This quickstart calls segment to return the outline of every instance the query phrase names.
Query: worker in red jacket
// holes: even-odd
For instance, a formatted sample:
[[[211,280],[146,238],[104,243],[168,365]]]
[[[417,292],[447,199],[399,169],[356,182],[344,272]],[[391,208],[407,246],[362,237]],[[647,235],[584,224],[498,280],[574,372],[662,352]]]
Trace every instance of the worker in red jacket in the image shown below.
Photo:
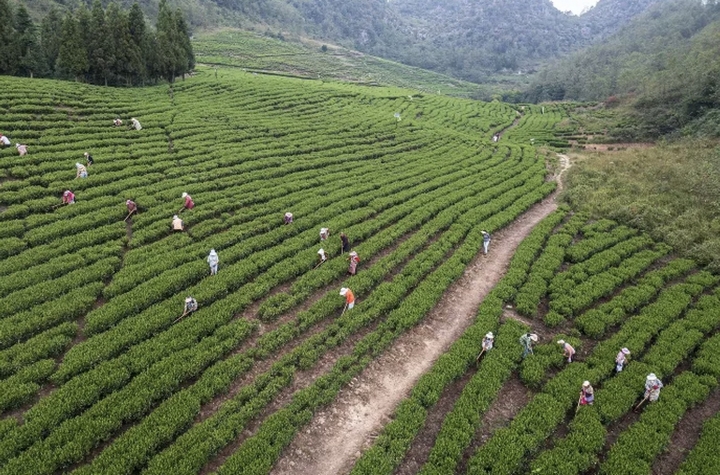
[[[195,207],[194,202],[189,194],[185,192],[182,193],[182,197],[184,200],[184,204],[182,208],[178,211],[180,212],[184,209],[188,209],[189,210]]]

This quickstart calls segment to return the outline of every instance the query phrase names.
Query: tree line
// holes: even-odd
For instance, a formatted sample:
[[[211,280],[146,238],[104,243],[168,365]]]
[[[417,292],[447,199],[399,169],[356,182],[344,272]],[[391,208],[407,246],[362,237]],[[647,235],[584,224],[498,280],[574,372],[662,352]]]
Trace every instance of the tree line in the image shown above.
[[[0,0],[0,74],[67,79],[105,85],[141,85],[164,79],[170,82],[193,69],[195,62],[188,26],[181,11],[170,9],[165,0],[161,0],[154,30],[148,27],[145,17],[137,2],[127,12],[111,2],[104,10],[99,0],[95,0],[90,10],[83,6],[62,15],[53,7],[38,25],[34,23],[26,7],[21,3],[14,11],[8,0]]]

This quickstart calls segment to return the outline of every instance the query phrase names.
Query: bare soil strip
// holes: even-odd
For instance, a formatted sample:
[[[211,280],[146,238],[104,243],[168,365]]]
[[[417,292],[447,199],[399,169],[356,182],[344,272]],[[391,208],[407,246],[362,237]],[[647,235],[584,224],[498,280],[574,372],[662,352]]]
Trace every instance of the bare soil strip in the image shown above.
[[[703,423],[720,411],[720,388],[715,388],[710,394],[708,398],[697,406],[687,411],[676,427],[675,431],[672,435],[665,452],[655,459],[652,469],[653,475],[669,475],[674,473],[685,459],[686,455],[695,445],[699,439]]]
[[[417,381],[466,329],[472,322],[482,300],[504,275],[517,247],[539,222],[557,208],[554,194],[530,209],[509,226],[494,235],[489,254],[485,256],[480,253],[467,268],[463,277],[451,286],[435,309],[425,318],[425,323],[409,331],[398,339],[394,345],[342,390],[334,402],[316,413],[314,419],[291,443],[271,473],[275,475],[306,474],[323,475],[335,475],[349,472],[362,451],[371,445],[374,439],[391,417],[396,406],[406,397]],[[563,171],[570,165],[566,156],[560,156]]]

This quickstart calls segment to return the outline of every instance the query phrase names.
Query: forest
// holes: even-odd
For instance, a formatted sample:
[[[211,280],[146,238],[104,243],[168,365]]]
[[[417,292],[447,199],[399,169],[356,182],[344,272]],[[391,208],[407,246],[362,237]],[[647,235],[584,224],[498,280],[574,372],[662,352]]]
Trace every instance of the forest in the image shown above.
[[[180,9],[172,10],[164,0],[160,2],[155,30],[148,29],[141,7],[135,2],[127,12],[111,2],[104,10],[99,0],[95,0],[90,10],[83,6],[62,15],[53,7],[37,26],[23,3],[14,9],[7,0],[0,0],[0,18],[12,20],[0,22],[0,74],[68,79],[103,85],[141,85],[163,79],[169,82],[193,69],[195,62],[188,26]]]

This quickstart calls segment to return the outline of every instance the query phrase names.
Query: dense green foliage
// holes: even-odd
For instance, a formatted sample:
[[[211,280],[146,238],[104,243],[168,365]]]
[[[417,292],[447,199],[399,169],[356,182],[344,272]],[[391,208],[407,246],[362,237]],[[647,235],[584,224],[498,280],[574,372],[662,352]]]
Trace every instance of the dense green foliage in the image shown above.
[[[669,243],[681,254],[692,258],[716,271],[720,268],[720,217],[720,150],[713,141],[687,140],[652,148],[632,150],[581,157],[576,157],[575,164],[568,174],[569,187],[564,197],[575,207],[584,210],[597,217],[609,217],[646,231],[655,239]]]
[[[580,18],[558,11],[549,0],[481,0],[470,2],[455,0],[436,2],[425,0],[347,0],[340,2],[321,0],[265,0],[256,2],[236,0],[185,0],[172,4],[181,8],[193,30],[232,27],[271,33],[280,37],[309,37],[403,63],[483,84],[499,84],[512,89],[526,85],[528,75],[542,62],[578,49],[603,39],[659,0],[603,0]],[[59,0],[25,0],[26,4],[37,17],[46,14],[48,2],[63,10],[73,4]],[[151,19],[159,18],[159,0],[138,0],[143,12]],[[126,0],[120,3],[129,6]]]
[[[266,471],[313,411],[334,398],[339,389],[403,333],[421,321],[479,251],[483,229],[497,232],[556,188],[546,180],[545,157],[528,144],[491,143],[492,134],[511,125],[518,112],[509,105],[448,98],[414,91],[274,77],[227,69],[216,78],[213,69],[201,68],[198,75],[172,87],[106,88],[82,84],[3,77],[0,128],[10,139],[28,144],[29,154],[19,158],[14,148],[0,150],[0,250],[4,255],[0,274],[0,412],[15,411],[23,423],[1,422],[0,474],[49,474],[71,468],[78,473],[112,473],[146,470],[150,473],[196,473],[254,421],[260,428],[220,469],[233,473],[253,459],[257,471]],[[363,259],[360,273],[349,278],[335,231],[345,231]],[[297,375],[300,370],[318,370],[318,362],[341,344],[350,352],[310,385]],[[192,194],[197,207],[181,213],[188,231],[171,235],[168,224],[185,191]],[[318,227],[333,229],[331,241],[323,244],[330,260],[317,269]],[[86,150],[95,157],[87,179],[74,179],[74,165]],[[336,294],[343,284],[353,289],[359,303],[339,318],[344,300]],[[210,247],[219,251],[220,273],[209,277],[205,260]],[[196,313],[175,322],[187,294],[200,302]],[[143,130],[113,127],[112,119],[138,117]],[[125,223],[127,198],[133,198],[143,209]],[[65,189],[75,191],[77,203],[58,207]],[[265,413],[279,394],[287,394],[289,403]],[[296,214],[292,226],[281,225],[286,210]],[[262,363],[256,374],[241,384],[237,383]]]
[[[552,290],[541,293],[546,309],[536,308],[530,318],[541,318],[559,300],[581,289],[597,304],[602,296],[588,292],[587,286],[618,262],[629,269],[645,251],[636,233],[609,220],[589,221],[579,213],[561,223],[562,211],[548,218],[521,244],[506,276],[482,304],[474,324],[417,384],[410,397],[400,404],[394,416],[370,450],[366,451],[354,467],[352,474],[391,474],[422,462],[420,473],[427,475],[457,473],[459,464],[470,455],[466,472],[474,474],[508,474],[535,473],[580,474],[597,465],[603,451],[601,474],[650,473],[652,464],[664,448],[687,409],[704,401],[718,382],[720,371],[715,333],[720,326],[718,276],[694,270],[692,261],[677,259],[643,263],[639,282],[614,282],[613,291],[605,301],[573,320],[586,323],[575,328],[572,322],[565,321],[563,330],[542,329],[538,320],[527,320],[544,340],[522,361],[517,336],[528,329],[508,315],[507,304],[520,299],[525,286],[548,272],[553,285],[562,285],[565,293],[553,295]],[[478,440],[478,431],[485,431],[483,417],[493,404],[495,411],[506,411],[515,405],[511,401],[492,402],[514,370],[526,386],[539,389],[517,413],[507,417],[507,426],[495,429],[488,440]],[[649,404],[637,423],[614,431],[622,431],[617,441],[607,450],[608,425],[621,421],[642,397],[644,380],[648,372],[655,372],[666,384],[659,402]],[[426,458],[405,459],[405,455],[417,444],[422,448],[428,438],[414,440],[433,411],[433,417],[446,416]],[[485,331],[497,332],[496,345],[476,368],[472,364]],[[589,380],[595,388],[595,406],[579,406],[577,396],[583,380]],[[436,408],[437,401],[447,396],[451,383],[462,379],[462,394],[452,398],[453,408]],[[615,373],[615,355],[623,345],[631,349],[630,361],[622,372]],[[574,362],[568,364],[556,342],[563,338],[578,350]],[[602,321],[605,314],[613,320],[604,319],[612,334],[597,333],[589,322]],[[559,261],[544,269],[543,255],[559,254]],[[710,457],[703,441],[697,457]],[[694,361],[692,373],[682,363],[688,359]],[[583,333],[599,340],[581,338]],[[520,396],[514,391],[503,397]],[[549,437],[558,430],[562,436]]]
[[[28,76],[67,78],[98,84],[132,85],[155,81],[161,78],[171,82],[194,68],[195,61],[187,24],[180,9],[172,10],[164,0],[160,2],[157,27],[154,32],[147,29],[144,15],[136,2],[129,11],[122,10],[114,3],[110,3],[104,10],[99,0],[94,1],[90,12],[83,6],[62,16],[53,8],[43,18],[39,28],[34,23],[24,5],[20,4],[14,13],[7,0],[0,0],[0,12],[6,12],[2,16],[13,20],[4,22],[0,29],[0,48],[0,74]]]
[[[636,19],[607,41],[564,59],[546,68],[538,74],[524,99],[532,101],[555,100],[605,100],[615,95],[632,104],[632,112],[614,133],[620,140],[655,138],[684,128],[686,133],[715,136],[720,134],[717,110],[720,106],[720,98],[717,94],[720,58],[718,37],[720,33],[720,3],[713,1],[687,0],[672,0],[658,5]]]

